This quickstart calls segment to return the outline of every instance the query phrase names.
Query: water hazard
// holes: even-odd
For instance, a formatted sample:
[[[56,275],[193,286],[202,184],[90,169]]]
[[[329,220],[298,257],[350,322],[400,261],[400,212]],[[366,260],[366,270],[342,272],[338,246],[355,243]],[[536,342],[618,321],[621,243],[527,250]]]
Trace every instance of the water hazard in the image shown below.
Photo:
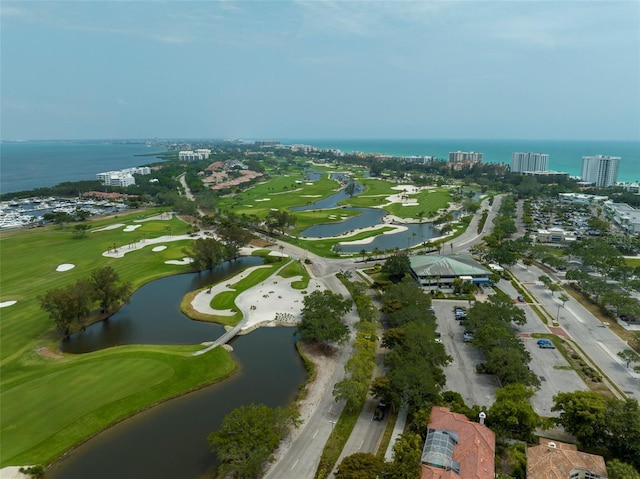
[[[285,406],[294,399],[300,385],[306,379],[303,364],[295,348],[295,339],[292,328],[261,328],[245,336],[237,337],[232,343],[240,370],[230,378],[219,383],[163,403],[110,428],[69,453],[49,469],[46,479],[99,479],[152,477],[162,479],[196,479],[210,476],[217,460],[207,444],[207,435],[217,429],[224,415],[240,405],[262,403],[272,406]],[[184,293],[221,281],[247,267],[263,263],[261,258],[249,257],[227,263],[211,272],[185,274],[161,279],[145,285],[133,295],[129,304],[107,322],[93,325],[64,343],[66,352],[85,352],[121,344],[194,344],[215,339],[224,332],[222,326],[189,320],[178,308]]]
[[[223,327],[216,324],[190,320],[180,310],[180,303],[186,293],[221,281],[238,273],[248,267],[262,264],[262,257],[242,257],[236,260],[227,262],[210,271],[178,275],[160,279],[147,284],[133,294],[129,304],[124,305],[121,310],[106,321],[93,324],[61,344],[61,350],[70,353],[84,353],[118,345],[133,344],[195,344],[216,339],[224,333]]]

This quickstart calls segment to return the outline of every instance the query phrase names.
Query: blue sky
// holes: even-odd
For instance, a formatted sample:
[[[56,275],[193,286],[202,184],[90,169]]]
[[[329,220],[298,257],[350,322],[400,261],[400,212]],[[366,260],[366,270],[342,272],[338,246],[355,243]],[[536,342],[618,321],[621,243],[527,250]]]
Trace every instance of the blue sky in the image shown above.
[[[433,2],[371,1],[253,1],[15,2],[3,0],[0,7],[1,47],[1,139],[160,138],[442,138],[589,139],[640,139],[640,2],[588,1],[437,1]]]

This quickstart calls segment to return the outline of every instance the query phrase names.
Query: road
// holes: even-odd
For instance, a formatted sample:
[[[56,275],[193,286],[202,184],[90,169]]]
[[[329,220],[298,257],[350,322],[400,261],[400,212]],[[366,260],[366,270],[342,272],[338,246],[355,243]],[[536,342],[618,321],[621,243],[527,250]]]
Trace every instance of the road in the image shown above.
[[[277,462],[271,466],[265,477],[272,479],[305,479],[314,477],[324,446],[333,426],[332,421],[336,421],[343,407],[343,403],[336,403],[332,395],[333,385],[344,378],[343,368],[351,353],[351,346],[342,347],[331,380],[330,385],[325,392],[317,409],[308,422],[302,426],[302,430]],[[309,260],[308,268],[313,276],[333,291],[346,296],[348,292],[335,276],[338,271],[350,271],[354,274],[359,265],[354,258],[338,259],[330,259],[319,257],[297,246],[275,240],[275,248],[284,247],[283,252],[295,258],[305,258]],[[386,421],[371,421],[375,400],[369,398],[343,451],[343,456],[359,452],[376,452],[386,425]],[[477,234],[477,226],[482,209],[479,209],[465,232],[447,245],[449,251],[464,252],[471,246],[481,241],[482,236],[490,231],[493,226],[492,220],[497,213],[501,197],[497,197],[490,208],[488,217],[482,233]],[[358,319],[353,310],[348,317],[348,323],[353,325]],[[483,207],[489,207],[488,200],[484,200]]]
[[[629,348],[626,343],[578,302],[572,298],[563,306],[557,295],[553,295],[537,280],[540,276],[549,274],[534,265],[528,267],[518,264],[510,269],[519,282],[528,290],[531,295],[549,314],[551,318],[558,318],[559,325],[582,349],[620,389],[626,395],[640,400],[640,375],[627,368],[625,364],[616,356],[618,352]]]

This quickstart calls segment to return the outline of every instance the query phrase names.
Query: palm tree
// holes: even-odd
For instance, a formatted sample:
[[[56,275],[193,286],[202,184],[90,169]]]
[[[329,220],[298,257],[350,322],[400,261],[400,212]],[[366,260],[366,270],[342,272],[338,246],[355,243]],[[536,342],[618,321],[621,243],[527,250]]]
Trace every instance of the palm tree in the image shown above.
[[[359,252],[362,257],[362,261],[364,262],[365,261],[365,257],[367,252],[364,248],[359,251],[361,252]]]
[[[377,257],[383,252],[377,247],[375,247],[373,250],[373,254],[375,259],[379,258]]]

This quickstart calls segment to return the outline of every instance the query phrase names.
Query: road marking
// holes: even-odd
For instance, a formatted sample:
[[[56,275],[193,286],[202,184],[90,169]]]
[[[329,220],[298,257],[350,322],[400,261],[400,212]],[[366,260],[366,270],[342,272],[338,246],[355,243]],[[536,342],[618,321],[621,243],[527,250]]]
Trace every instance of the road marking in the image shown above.
[[[363,445],[364,445],[364,440],[363,440],[360,445],[358,449],[359,450],[361,450]]]
[[[319,430],[317,430],[313,436],[312,438],[315,439],[319,432]]]
[[[297,464],[298,464],[299,460],[300,459],[296,460],[294,464],[292,465],[290,469],[292,470]]]

